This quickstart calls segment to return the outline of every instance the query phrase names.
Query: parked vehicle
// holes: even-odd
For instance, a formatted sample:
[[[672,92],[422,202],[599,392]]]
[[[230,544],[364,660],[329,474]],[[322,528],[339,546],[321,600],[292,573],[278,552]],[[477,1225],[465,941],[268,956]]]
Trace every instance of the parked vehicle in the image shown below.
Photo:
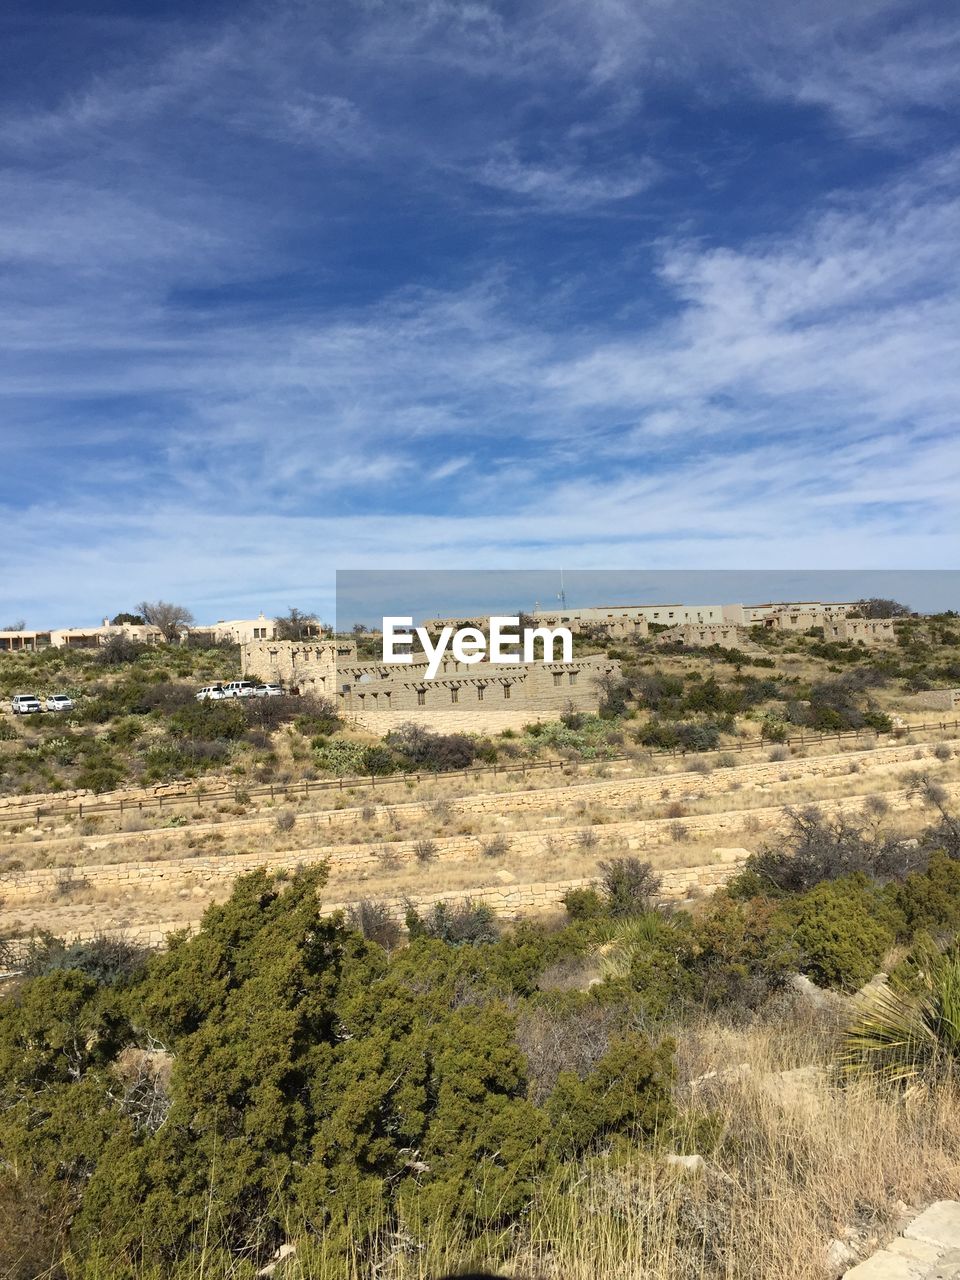
[[[262,697],[272,697],[283,696],[284,692],[280,685],[271,683],[266,683],[257,686],[255,689],[255,696]]]
[[[217,684],[213,685],[205,686],[199,690],[195,696],[197,701],[214,700],[222,700],[227,696],[224,691],[222,685]]]
[[[75,705],[73,699],[67,695],[62,693],[49,696],[46,700],[45,707],[47,711],[56,712],[63,712],[73,710]]]
[[[254,681],[246,680],[235,680],[227,683],[223,688],[223,695],[228,698],[247,697],[255,696],[257,686]]]
[[[11,707],[13,714],[26,714],[39,713],[43,710],[40,701],[35,695],[29,694],[17,694],[12,697],[11,702]]]

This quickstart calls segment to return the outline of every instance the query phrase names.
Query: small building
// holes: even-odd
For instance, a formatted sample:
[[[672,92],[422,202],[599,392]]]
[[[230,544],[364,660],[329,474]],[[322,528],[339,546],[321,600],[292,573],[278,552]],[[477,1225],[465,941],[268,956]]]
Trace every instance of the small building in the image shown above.
[[[871,645],[895,642],[894,620],[890,618],[875,619],[853,618],[826,618],[823,623],[825,640],[866,645]]]
[[[823,626],[827,615],[807,608],[801,609],[784,608],[778,612],[767,615],[764,619],[762,624],[765,629],[782,632],[791,632],[800,633],[807,632],[814,628]]]
[[[51,635],[49,631],[19,630],[15,631],[0,631],[0,652],[34,652],[49,647],[51,643]]]
[[[494,665],[486,661],[470,665],[446,658],[434,679],[426,676],[427,658],[421,654],[411,665],[358,662],[356,642],[344,640],[294,642],[258,641],[241,646],[243,675],[281,683],[292,690],[324,696],[335,702],[342,718],[381,735],[409,721],[435,731],[485,733],[521,728],[531,722],[557,720],[569,708],[595,715],[602,701],[604,681],[619,676],[619,663],[600,655],[567,662],[541,662]]]
[[[50,632],[52,646],[58,648],[100,648],[113,637],[121,635],[143,644],[156,644],[164,641],[160,628],[150,624],[112,624],[105,618],[100,626],[84,628],[57,628]]]
[[[657,636],[657,643],[662,645],[669,644],[680,644],[693,648],[705,648],[715,645],[731,648],[743,648],[743,637],[741,628],[731,623],[718,623],[707,625],[688,623],[671,627]]]
[[[192,637],[208,636],[213,643],[229,643],[244,644],[256,641],[273,640],[276,634],[276,623],[261,612],[256,619],[219,620],[209,625],[189,629],[188,634]]]
[[[723,619],[743,626],[768,625],[768,620],[784,614],[808,615],[816,619],[809,625],[821,625],[823,618],[835,618],[844,617],[855,608],[855,602],[779,601],[756,604],[732,604],[723,606]],[[783,630],[804,629],[787,625],[774,628]]]

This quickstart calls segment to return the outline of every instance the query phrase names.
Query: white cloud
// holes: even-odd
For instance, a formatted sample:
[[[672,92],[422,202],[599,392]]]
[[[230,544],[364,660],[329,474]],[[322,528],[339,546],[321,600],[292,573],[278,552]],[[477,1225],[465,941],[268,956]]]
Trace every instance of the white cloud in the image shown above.
[[[652,160],[637,161],[631,160],[603,170],[573,163],[545,163],[523,162],[507,152],[485,161],[476,173],[477,180],[482,184],[549,209],[565,212],[577,212],[629,199],[650,187],[658,178],[659,168]]]
[[[434,0],[428,5],[359,5],[357,25],[333,43],[297,6],[233,19],[199,39],[181,33],[56,105],[0,123],[0,144],[12,160],[0,184],[0,243],[8,304],[0,315],[0,386],[9,465],[58,437],[77,450],[56,502],[5,515],[19,532],[5,586],[16,612],[38,613],[56,580],[59,607],[79,619],[148,593],[253,606],[328,577],[333,564],[518,564],[546,556],[573,565],[823,563],[838,553],[866,565],[953,562],[957,496],[960,166],[956,153],[903,164],[900,178],[818,201],[790,232],[709,245],[679,233],[661,241],[655,278],[629,252],[596,283],[589,258],[558,273],[529,260],[517,271],[489,225],[446,283],[378,291],[362,279],[352,302],[337,294],[337,209],[321,203],[326,183],[368,173],[377,164],[402,217],[424,219],[423,237],[490,208],[484,186],[511,197],[520,229],[543,212],[612,218],[629,198],[660,192],[643,102],[666,82],[694,105],[750,94],[821,106],[852,133],[879,129],[901,146],[914,112],[948,102],[956,26],[926,36],[891,4],[653,4],[623,0],[527,7],[513,23],[490,5]],[[278,181],[321,175],[305,204],[281,209],[263,197],[276,179],[251,139],[294,157]],[[242,299],[261,282],[309,273],[317,296],[261,308]],[[454,121],[428,102],[436,77],[457,76]],[[631,158],[603,144],[627,120],[637,129]],[[594,307],[594,287],[616,273],[620,306]],[[530,117],[551,119],[555,106],[564,123],[541,136]],[[104,421],[83,405],[130,404]],[[456,251],[440,244],[421,271]],[[239,300],[228,309],[216,295],[226,285]]]

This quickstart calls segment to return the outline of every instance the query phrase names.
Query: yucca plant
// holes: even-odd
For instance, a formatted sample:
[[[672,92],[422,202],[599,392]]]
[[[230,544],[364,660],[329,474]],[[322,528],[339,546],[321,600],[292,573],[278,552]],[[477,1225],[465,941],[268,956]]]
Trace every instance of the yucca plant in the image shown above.
[[[945,954],[929,946],[918,956],[911,982],[887,982],[862,999],[846,1033],[841,1058],[842,1071],[850,1078],[871,1078],[886,1083],[913,1087],[960,1069],[960,948],[956,944]]]
[[[616,979],[626,977],[630,972],[633,960],[637,952],[645,951],[656,944],[662,933],[664,925],[663,917],[652,911],[640,915],[604,922],[599,931],[599,938],[593,949],[593,954],[599,965],[603,978]]]

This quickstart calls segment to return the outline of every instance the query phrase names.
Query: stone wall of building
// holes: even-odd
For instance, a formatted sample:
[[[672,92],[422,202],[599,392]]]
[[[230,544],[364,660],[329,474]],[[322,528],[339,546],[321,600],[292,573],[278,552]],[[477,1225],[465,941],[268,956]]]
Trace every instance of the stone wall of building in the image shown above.
[[[467,664],[447,659],[433,679],[426,677],[426,659],[420,654],[412,664],[363,663],[357,660],[355,643],[348,641],[298,642],[253,642],[242,646],[242,674],[283,683],[285,687],[334,699],[343,718],[380,735],[409,721],[437,731],[481,733],[520,728],[527,723],[557,719],[569,709],[595,714],[602,699],[601,681],[619,675],[619,663],[602,656],[584,657],[569,663]]]
[[[859,643],[866,645],[893,643],[896,639],[893,619],[835,618],[823,618],[824,640]]]
[[[955,712],[960,709],[960,687],[951,689],[929,690],[916,695],[910,700],[914,705],[935,710]]]
[[[688,623],[677,626],[673,626],[656,636],[659,644],[680,643],[692,647],[708,647],[712,645],[719,645],[725,647],[743,647],[745,639],[741,628],[731,623],[718,623],[704,625]]]
[[[646,636],[650,623],[665,625],[721,623],[724,618],[724,605],[655,604],[651,605],[612,605],[581,607],[568,606],[558,610],[535,610],[531,616],[536,626],[550,627],[565,626],[575,634],[598,627],[617,637],[632,635]],[[472,617],[452,617],[427,619],[424,624],[433,633],[446,625],[455,627],[472,626],[485,630],[489,620],[487,616],[480,615]]]
[[[338,663],[356,663],[356,642],[344,640],[307,640],[294,642],[273,640],[257,640],[241,644],[241,669],[243,676],[281,684],[287,689],[335,699],[339,690]]]
[[[763,625],[770,630],[785,632],[805,632],[815,627],[823,627],[827,614],[808,609],[791,610],[786,609],[765,617]]]
[[[842,618],[855,608],[855,602],[793,601],[779,601],[757,604],[733,604],[723,606],[723,619],[744,626],[765,625],[769,619],[783,613],[806,613],[814,616],[817,620],[811,625],[821,625],[824,618]]]

